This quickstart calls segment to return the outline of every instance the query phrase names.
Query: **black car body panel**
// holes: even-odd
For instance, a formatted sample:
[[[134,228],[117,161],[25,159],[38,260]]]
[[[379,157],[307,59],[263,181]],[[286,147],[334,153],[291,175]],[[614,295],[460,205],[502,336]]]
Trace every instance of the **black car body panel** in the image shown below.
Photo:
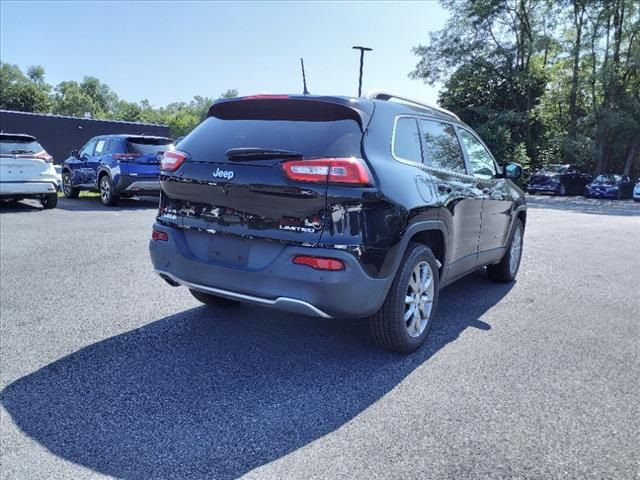
[[[608,174],[604,174],[597,177],[585,187],[584,194],[586,197],[597,198],[603,198],[622,199],[631,198],[633,193],[634,185],[629,176],[625,175]]]
[[[469,150],[463,147],[459,135],[463,129],[482,148],[481,140],[458,119],[440,112],[406,104],[360,98],[303,96],[282,96],[226,100],[211,106],[208,119],[182,141],[179,148],[189,157],[175,172],[162,172],[160,209],[154,229],[167,233],[169,241],[150,241],[150,251],[155,270],[166,280],[219,295],[308,314],[335,317],[364,317],[379,310],[410,241],[429,240],[440,265],[441,287],[478,268],[502,260],[515,217],[526,222],[526,204],[523,192],[504,176],[491,156],[490,161],[494,174],[474,175]],[[232,159],[222,155],[232,148],[265,147],[303,152],[303,158],[355,156],[362,159],[371,176],[368,185],[343,185],[332,182],[318,184],[290,180],[282,171],[287,158]],[[446,140],[459,150],[460,170],[452,171],[422,162],[423,142],[418,122],[435,122],[447,132]],[[396,151],[398,131],[396,124],[401,117],[416,124],[415,159],[401,158]],[[302,254],[341,259],[346,267],[340,271],[322,271],[292,263],[293,257]],[[227,128],[226,121],[230,129],[216,147],[206,146],[215,125],[219,132]],[[316,151],[303,151],[307,145],[296,140],[320,129],[325,133],[314,136]],[[267,136],[263,130],[274,133],[279,122],[284,122],[282,133]],[[253,130],[252,121],[263,122],[259,130]]]
[[[528,183],[527,189],[528,193],[550,193],[558,195],[581,194],[587,184],[591,181],[592,177],[581,170],[577,165],[549,165],[532,175]]]

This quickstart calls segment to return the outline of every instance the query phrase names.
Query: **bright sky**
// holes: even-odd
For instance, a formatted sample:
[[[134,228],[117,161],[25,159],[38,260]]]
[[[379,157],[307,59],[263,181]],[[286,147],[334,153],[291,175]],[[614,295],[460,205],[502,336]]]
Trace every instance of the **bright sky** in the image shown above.
[[[0,57],[3,62],[18,64],[24,71],[28,65],[42,65],[46,71],[46,80],[54,85],[63,80],[81,80],[84,75],[94,76],[107,83],[120,97],[130,101],[146,99],[157,106],[180,100],[187,101],[195,95],[216,97],[226,89],[235,88],[243,95],[263,92],[280,93],[302,93],[299,58],[304,57],[309,91],[314,94],[356,95],[359,53],[351,48],[354,44],[374,48],[365,57],[363,91],[376,88],[432,102],[436,101],[437,89],[406,77],[418,61],[410,48],[428,40],[428,32],[442,28],[448,15],[435,1],[417,2],[320,2],[313,3],[259,2],[230,3],[154,1],[128,2],[69,1],[19,2],[2,0],[0,4]]]

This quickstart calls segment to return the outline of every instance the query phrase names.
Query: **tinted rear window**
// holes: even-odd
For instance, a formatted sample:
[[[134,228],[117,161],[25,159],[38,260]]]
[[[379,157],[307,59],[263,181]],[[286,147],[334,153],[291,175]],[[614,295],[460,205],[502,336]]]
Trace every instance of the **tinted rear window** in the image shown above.
[[[173,142],[169,139],[163,138],[141,138],[132,137],[127,140],[127,151],[131,153],[150,154],[156,154],[160,152],[163,152],[171,148]]]
[[[463,154],[454,129],[452,125],[440,122],[428,120],[420,120],[422,132],[425,163],[434,167],[452,171],[464,174],[466,170]]]
[[[305,158],[320,157],[361,157],[362,132],[355,113],[346,108],[320,102],[274,102],[254,102],[237,102],[217,112],[219,116],[211,116],[180,142],[179,149],[188,152],[195,161],[227,161],[226,151],[231,148],[247,148],[251,147],[290,150],[302,153]]]
[[[43,150],[42,146],[34,139],[29,137],[9,136],[2,136],[0,139],[0,154],[10,154],[33,153],[37,153]]]

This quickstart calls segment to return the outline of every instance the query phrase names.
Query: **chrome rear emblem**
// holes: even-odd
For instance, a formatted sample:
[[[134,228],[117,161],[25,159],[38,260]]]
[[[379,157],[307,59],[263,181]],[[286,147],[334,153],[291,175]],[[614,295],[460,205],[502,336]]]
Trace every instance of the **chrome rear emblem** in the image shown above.
[[[212,176],[216,178],[223,178],[227,180],[229,180],[233,179],[235,175],[233,171],[229,170],[228,171],[224,170],[220,170],[218,167],[216,171],[212,173]]]

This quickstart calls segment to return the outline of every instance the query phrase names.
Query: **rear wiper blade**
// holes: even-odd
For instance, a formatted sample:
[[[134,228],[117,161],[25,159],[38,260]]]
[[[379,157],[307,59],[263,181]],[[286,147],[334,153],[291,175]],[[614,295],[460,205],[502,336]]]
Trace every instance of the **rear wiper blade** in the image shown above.
[[[300,152],[288,150],[254,147],[244,147],[242,148],[231,148],[226,151],[226,156],[230,159],[236,161],[259,159],[284,158],[302,158],[303,154]]]

